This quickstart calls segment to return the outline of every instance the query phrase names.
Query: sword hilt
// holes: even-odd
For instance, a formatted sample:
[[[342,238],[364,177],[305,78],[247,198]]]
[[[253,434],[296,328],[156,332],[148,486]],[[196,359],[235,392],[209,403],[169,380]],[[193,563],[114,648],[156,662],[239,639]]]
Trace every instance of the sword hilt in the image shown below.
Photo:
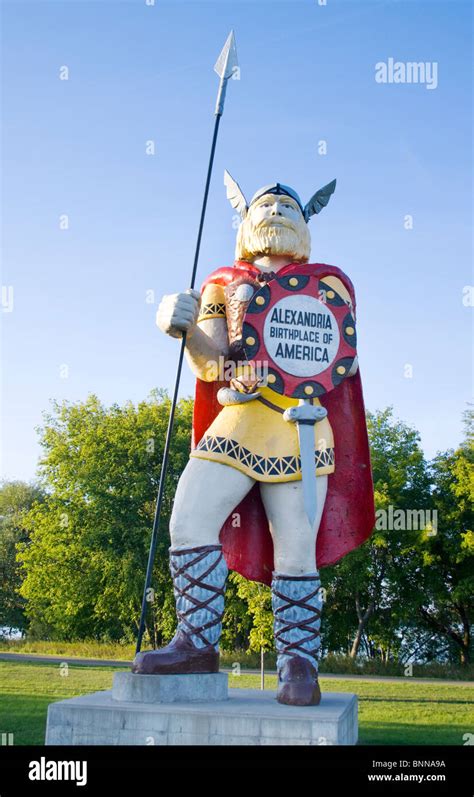
[[[302,401],[298,406],[291,407],[284,411],[283,417],[285,421],[306,425],[313,425],[327,416],[327,410],[321,406],[316,406]]]

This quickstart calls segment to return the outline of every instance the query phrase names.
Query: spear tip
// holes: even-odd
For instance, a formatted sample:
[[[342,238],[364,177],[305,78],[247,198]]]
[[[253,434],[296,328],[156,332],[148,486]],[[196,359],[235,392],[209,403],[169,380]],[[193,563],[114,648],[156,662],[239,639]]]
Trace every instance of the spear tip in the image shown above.
[[[228,79],[233,73],[234,68],[238,66],[238,61],[234,31],[231,30],[228,36],[224,46],[214,67],[214,69],[221,79]]]

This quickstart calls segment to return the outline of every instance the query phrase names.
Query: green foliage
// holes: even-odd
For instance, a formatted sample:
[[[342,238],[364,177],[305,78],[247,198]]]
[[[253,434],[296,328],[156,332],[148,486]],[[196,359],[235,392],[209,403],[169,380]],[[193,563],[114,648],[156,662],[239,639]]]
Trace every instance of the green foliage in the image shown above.
[[[416,596],[422,623],[444,641],[450,658],[459,657],[463,664],[467,664],[472,658],[472,645],[471,630],[474,611],[474,554],[472,514],[474,446],[471,434],[456,451],[449,451],[438,455],[431,464],[431,475],[433,487],[432,500],[438,514],[437,531],[423,541],[422,550],[417,550],[419,566],[416,581],[412,579],[409,584]],[[404,577],[402,584],[407,584],[408,579]]]
[[[326,650],[349,652],[354,658],[360,650],[368,657],[379,656],[383,662],[438,659],[467,664],[471,655],[470,627],[472,620],[474,586],[472,562],[472,434],[457,451],[440,454],[429,466],[424,460],[417,432],[393,417],[392,410],[367,415],[376,504],[380,513],[374,533],[368,541],[323,574],[323,584],[327,589],[327,620],[324,644]],[[389,508],[402,511],[399,522],[390,520]],[[431,518],[418,516],[418,510],[429,511]],[[415,518],[423,521],[416,528]]]
[[[225,608],[220,646],[221,650],[231,653],[237,650],[247,649],[248,644],[253,622],[252,616],[248,610],[248,605],[244,595],[239,591],[239,587],[241,576],[234,572],[230,572],[227,581],[225,597]]]
[[[45,502],[34,504],[25,521],[30,533],[30,541],[18,545],[24,576],[21,591],[33,634],[62,639],[101,638],[106,640],[133,639],[137,632],[151,531],[170,403],[165,392],[156,391],[148,402],[105,408],[94,395],[84,402],[55,404],[40,433],[44,453],[40,463],[41,480],[48,492]],[[192,401],[183,398],[177,407],[153,578],[154,600],[150,601],[147,622],[148,639],[154,644],[171,637],[175,625],[174,604],[168,567],[169,519],[176,483],[188,458],[192,410]]]
[[[269,587],[263,584],[256,582],[249,581],[237,573],[233,573],[230,578],[237,586],[237,593],[246,603],[248,613],[253,620],[249,635],[249,651],[271,650],[273,647],[273,617],[271,605],[271,591]]]
[[[0,488],[0,627],[25,631],[27,626],[25,614],[25,600],[18,592],[21,585],[21,574],[19,565],[16,559],[16,547],[18,543],[29,543],[29,534],[25,522],[25,516],[35,502],[41,502],[44,497],[42,490],[37,485],[16,481],[3,483]]]
[[[419,637],[427,636],[431,643],[431,655],[436,658],[457,661],[466,666],[472,658],[472,645],[471,630],[474,607],[474,579],[472,533],[472,479],[474,452],[472,435],[468,432],[472,424],[472,410],[466,419],[467,432],[465,440],[457,450],[438,454],[430,465],[431,505],[437,513],[436,528],[409,541],[406,547],[403,565],[396,582],[396,596],[413,607],[413,620]]]
[[[407,544],[417,532],[390,527],[390,509],[405,510],[427,508],[430,503],[429,476],[417,432],[394,417],[392,409],[366,414],[370,445],[376,508],[379,518],[373,533],[367,542],[353,551],[337,564],[323,572],[322,581],[327,590],[327,603],[325,648],[337,652],[349,652],[353,658],[361,651],[367,656],[379,655],[383,659],[401,655],[401,641],[396,631],[410,607],[393,599],[400,568],[405,564]]]

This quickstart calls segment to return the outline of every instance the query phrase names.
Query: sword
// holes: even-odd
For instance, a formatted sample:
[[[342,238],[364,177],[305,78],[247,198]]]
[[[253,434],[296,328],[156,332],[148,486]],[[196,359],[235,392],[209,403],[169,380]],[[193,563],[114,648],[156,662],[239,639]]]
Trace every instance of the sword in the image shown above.
[[[302,399],[297,406],[289,408],[282,414],[285,421],[296,423],[298,432],[300,452],[304,507],[311,529],[315,528],[317,513],[317,501],[316,478],[314,424],[327,416],[327,411],[324,407],[312,405],[309,399]]]

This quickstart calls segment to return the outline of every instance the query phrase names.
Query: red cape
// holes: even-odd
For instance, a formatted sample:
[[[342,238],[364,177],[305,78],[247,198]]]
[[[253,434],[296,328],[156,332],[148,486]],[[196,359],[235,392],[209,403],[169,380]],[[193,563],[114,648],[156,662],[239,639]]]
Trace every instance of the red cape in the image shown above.
[[[327,409],[334,436],[335,458],[335,472],[328,475],[328,491],[316,543],[316,559],[318,568],[332,564],[365,541],[370,535],[375,524],[375,514],[373,488],[368,439],[360,374],[359,369],[354,376],[345,379],[339,386],[320,398],[321,404]],[[232,527],[230,516],[222,527],[220,538],[228,567],[249,579],[270,585],[273,568],[273,545],[257,482],[242,502],[232,511],[240,514],[240,527]],[[226,383],[218,382],[207,383],[198,379],[196,383],[192,445],[193,449],[222,408],[217,399],[217,391]],[[354,287],[348,277],[337,267],[324,264],[295,264],[280,269],[277,275],[296,273],[338,277],[349,291],[355,311]],[[246,273],[255,276],[260,271],[248,262],[236,261],[234,266],[217,269],[204,281],[201,291],[208,283],[216,283],[224,286],[237,277]]]

